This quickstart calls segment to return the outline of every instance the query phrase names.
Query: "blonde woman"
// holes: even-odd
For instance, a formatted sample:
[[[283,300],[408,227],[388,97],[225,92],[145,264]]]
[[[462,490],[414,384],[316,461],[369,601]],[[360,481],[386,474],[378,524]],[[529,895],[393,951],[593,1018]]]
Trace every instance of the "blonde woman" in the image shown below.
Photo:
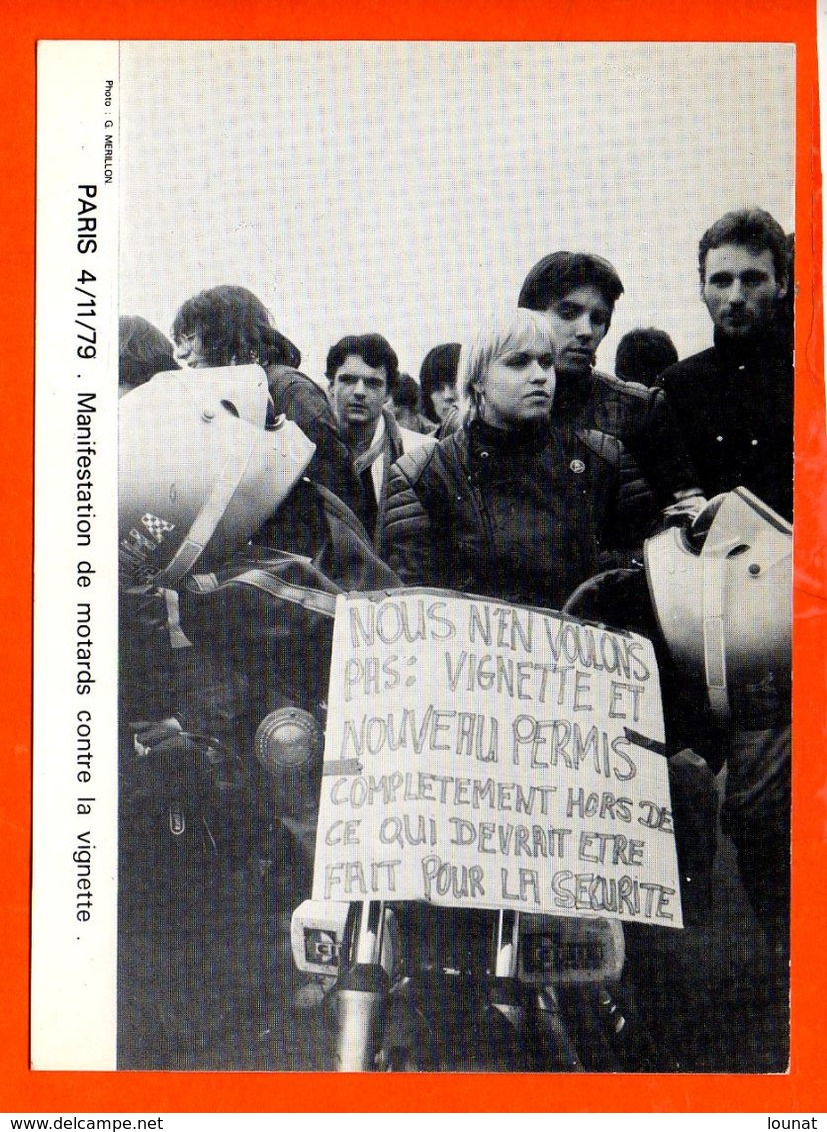
[[[619,441],[600,432],[557,427],[554,420],[555,348],[548,322],[538,313],[520,309],[461,347],[456,390],[463,426],[431,449],[403,455],[391,471],[385,535],[389,563],[406,584],[434,586],[558,610],[572,591],[605,565],[604,550],[638,544],[643,529],[654,516],[640,514],[634,469]]]

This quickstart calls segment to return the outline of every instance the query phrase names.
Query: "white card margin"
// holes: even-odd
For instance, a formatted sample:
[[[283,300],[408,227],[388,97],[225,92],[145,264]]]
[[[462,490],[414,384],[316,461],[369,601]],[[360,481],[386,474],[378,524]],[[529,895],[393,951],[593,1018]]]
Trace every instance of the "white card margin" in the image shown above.
[[[117,780],[117,533],[117,455],[118,178],[117,174],[118,42],[45,42],[38,49],[38,135],[35,501],[34,717],[31,1062],[35,1069],[112,1069],[116,1066]],[[91,739],[90,781],[78,780],[86,740]],[[78,435],[78,415],[92,404],[90,438]],[[78,647],[87,632],[91,642],[80,665]],[[88,693],[79,694],[79,672],[87,671]],[[88,493],[93,503],[88,517],[79,500]],[[88,877],[82,851],[88,842],[91,861]],[[88,586],[77,585],[81,572],[91,579]]]

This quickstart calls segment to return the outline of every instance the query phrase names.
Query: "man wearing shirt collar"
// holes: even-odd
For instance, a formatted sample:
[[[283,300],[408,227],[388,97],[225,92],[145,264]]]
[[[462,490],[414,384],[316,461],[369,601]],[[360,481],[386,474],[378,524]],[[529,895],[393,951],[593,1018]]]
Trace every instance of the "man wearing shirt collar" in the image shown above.
[[[413,432],[398,425],[387,404],[395,389],[398,376],[398,357],[384,336],[371,333],[344,337],[331,348],[327,355],[326,374],[330,384],[330,396],[342,436],[349,450],[367,498],[367,527],[376,547],[380,548],[390,467],[403,453],[423,444],[434,443],[431,437]]]

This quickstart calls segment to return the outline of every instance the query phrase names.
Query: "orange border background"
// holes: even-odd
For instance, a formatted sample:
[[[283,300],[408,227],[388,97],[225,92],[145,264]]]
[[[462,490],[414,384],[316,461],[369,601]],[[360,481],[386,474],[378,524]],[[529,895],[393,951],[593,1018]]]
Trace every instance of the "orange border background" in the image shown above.
[[[827,494],[821,274],[821,211],[816,54],[816,0],[593,0],[576,4],[561,0],[407,0],[394,6],[374,0],[171,0],[129,0],[116,4],[96,0],[31,0],[4,6],[4,112],[0,118],[0,151],[4,156],[4,323],[17,331],[18,362],[5,368],[4,451],[0,488],[6,543],[0,582],[5,617],[2,694],[6,722],[0,794],[3,900],[0,922],[0,1112],[245,1112],[361,1110],[554,1111],[716,1111],[798,1113],[827,1110],[823,1037],[827,1007],[825,876],[827,872],[827,772],[824,759],[827,676],[825,657]],[[796,574],[794,672],[794,837],[792,1059],[790,1074],[777,1077],[737,1076],[433,1076],[425,1084],[418,1075],[376,1076],[368,1083],[353,1077],[276,1074],[87,1073],[31,1072],[28,1068],[31,705],[31,531],[32,504],[35,145],[35,46],[38,39],[181,39],[701,40],[794,42],[797,46],[798,101],[796,247],[798,285],[796,344]]]

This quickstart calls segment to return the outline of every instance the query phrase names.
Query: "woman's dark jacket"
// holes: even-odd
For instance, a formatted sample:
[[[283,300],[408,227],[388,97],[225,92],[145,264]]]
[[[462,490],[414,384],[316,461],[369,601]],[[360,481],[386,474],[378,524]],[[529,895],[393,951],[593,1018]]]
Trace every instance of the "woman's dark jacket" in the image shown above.
[[[384,536],[390,566],[407,585],[428,585],[559,610],[572,590],[607,564],[606,551],[639,546],[654,521],[653,504],[637,469],[617,439],[594,430],[562,431],[546,422],[504,432],[476,420],[431,448],[406,454],[392,468]]]

